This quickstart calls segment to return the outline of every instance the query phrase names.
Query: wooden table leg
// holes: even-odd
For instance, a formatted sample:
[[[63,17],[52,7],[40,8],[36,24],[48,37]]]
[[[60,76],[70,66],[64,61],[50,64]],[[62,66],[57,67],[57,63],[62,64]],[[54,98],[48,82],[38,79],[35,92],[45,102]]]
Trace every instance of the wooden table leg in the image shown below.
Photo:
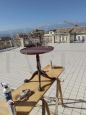
[[[59,98],[59,94],[60,95],[61,103],[63,107],[63,97],[62,93],[61,86],[59,78],[57,78],[57,82],[56,89],[56,98],[60,99]]]
[[[50,111],[47,102],[44,100],[44,98],[42,98],[42,115],[45,115],[45,112],[47,112],[47,115],[50,115]],[[46,111],[45,111],[46,110]]]
[[[42,115],[45,115],[45,105],[44,98],[42,98]]]

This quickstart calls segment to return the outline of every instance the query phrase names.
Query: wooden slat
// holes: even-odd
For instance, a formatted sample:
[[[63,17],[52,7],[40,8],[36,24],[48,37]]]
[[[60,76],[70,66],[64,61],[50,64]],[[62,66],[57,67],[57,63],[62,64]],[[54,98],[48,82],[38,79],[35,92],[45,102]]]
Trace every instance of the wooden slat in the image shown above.
[[[0,115],[9,115],[8,108],[6,101],[0,100]]]

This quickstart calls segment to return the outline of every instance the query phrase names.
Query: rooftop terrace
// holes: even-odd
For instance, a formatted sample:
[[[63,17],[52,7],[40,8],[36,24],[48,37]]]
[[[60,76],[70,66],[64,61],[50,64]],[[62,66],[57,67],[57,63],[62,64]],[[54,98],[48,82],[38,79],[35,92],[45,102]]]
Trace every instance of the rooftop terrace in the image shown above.
[[[65,69],[63,73],[61,74],[59,78],[60,78],[62,82],[61,83],[65,107],[62,107],[60,104],[58,107],[58,115],[86,115],[86,43],[81,43],[69,44],[63,43],[65,44],[54,44],[54,49],[52,52],[40,55],[42,67],[43,67],[51,62],[49,61],[52,60],[53,65],[63,66]],[[4,52],[6,51],[0,53],[0,82],[4,82],[9,83],[11,88],[16,88],[23,83],[23,80],[28,77],[35,71],[36,67],[36,65],[35,56],[26,56],[20,53],[20,49],[22,48],[18,48],[8,51]],[[48,96],[53,97],[51,96],[55,97],[55,87],[56,83],[53,84],[53,85],[48,91],[45,95]],[[41,115],[41,108],[40,106],[36,106],[32,111],[30,115]],[[55,107],[56,106],[51,103],[49,103],[51,112],[54,113]],[[2,89],[0,86],[0,99],[3,99]]]

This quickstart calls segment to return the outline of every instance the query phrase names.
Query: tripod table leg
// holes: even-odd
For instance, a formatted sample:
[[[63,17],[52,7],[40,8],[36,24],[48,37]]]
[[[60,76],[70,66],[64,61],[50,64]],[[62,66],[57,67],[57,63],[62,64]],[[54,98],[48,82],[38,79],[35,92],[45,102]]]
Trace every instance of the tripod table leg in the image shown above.
[[[31,77],[30,79],[25,79],[24,82],[26,83],[32,80],[35,76],[36,75],[38,74],[38,71],[35,71]]]

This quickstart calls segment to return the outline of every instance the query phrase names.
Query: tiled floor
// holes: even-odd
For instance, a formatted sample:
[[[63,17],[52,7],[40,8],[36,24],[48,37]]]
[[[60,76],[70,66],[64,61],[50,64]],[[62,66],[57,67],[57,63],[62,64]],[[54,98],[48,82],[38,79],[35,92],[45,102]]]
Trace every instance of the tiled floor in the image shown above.
[[[81,43],[69,44],[63,43],[65,44],[55,44],[54,47],[54,51],[41,55],[41,63],[43,68],[45,64],[46,65],[50,63],[50,59],[51,61],[52,59],[53,65],[57,65],[62,66],[65,68],[64,72],[61,74],[59,78],[60,78],[62,82],[61,83],[64,101],[64,106],[63,108],[60,104],[58,107],[58,115],[86,115],[86,43]],[[20,54],[19,49],[16,49],[5,52],[1,52],[0,55],[0,82],[5,82],[9,83],[12,88],[15,88],[22,84],[24,79],[28,76],[32,76],[31,75],[34,71],[36,68],[35,56],[26,56],[22,54]],[[55,97],[55,87],[56,83],[53,84],[53,85],[45,95],[52,97],[52,96]],[[40,107],[35,107],[32,111],[30,115],[41,115],[41,107],[39,106]],[[56,106],[51,103],[55,103],[54,102],[50,102],[49,105],[52,115],[54,115],[55,107]],[[0,86],[0,98],[3,98],[2,89]]]

